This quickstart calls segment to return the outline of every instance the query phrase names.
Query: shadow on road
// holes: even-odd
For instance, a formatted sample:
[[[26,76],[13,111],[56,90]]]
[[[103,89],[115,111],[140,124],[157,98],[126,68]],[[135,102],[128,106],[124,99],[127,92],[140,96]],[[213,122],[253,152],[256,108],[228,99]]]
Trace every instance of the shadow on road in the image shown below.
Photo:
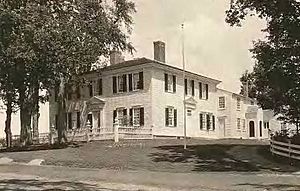
[[[275,190],[273,189],[280,190],[300,190],[300,185],[284,184],[238,184],[235,186],[250,186],[257,189],[270,190]]]
[[[0,180],[0,191],[28,191],[32,190],[53,191],[61,191],[70,190],[83,191],[81,190],[90,191],[96,191],[94,190],[101,191],[108,191],[108,189],[106,189],[97,187],[97,185],[88,184],[72,182],[64,181],[55,181],[51,182],[31,179],[27,180],[11,179],[7,179],[9,180]],[[109,189],[110,191],[114,191],[110,189]]]

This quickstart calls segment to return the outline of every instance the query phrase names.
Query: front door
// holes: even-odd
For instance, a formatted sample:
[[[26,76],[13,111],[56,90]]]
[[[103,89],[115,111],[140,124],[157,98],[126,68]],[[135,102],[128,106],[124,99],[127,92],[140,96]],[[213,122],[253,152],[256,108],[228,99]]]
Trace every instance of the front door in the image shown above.
[[[249,131],[250,135],[248,136],[252,137],[255,137],[255,126],[254,121],[250,121],[249,124]]]
[[[93,128],[93,115],[92,114],[88,114],[87,119],[90,123],[91,129]]]
[[[220,137],[225,137],[225,118],[220,118],[218,119],[219,123],[219,127]]]

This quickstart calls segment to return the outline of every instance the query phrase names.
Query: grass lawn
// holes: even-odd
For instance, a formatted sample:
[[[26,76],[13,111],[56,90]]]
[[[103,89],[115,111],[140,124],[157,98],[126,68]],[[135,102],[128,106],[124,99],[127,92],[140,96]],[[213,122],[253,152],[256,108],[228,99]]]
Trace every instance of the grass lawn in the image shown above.
[[[255,172],[273,171],[288,172],[300,171],[300,167],[299,163],[295,163],[291,166],[288,159],[274,156],[269,152],[269,145],[265,142],[253,140],[204,140],[192,139],[188,140],[188,145],[187,150],[183,150],[182,141],[174,139],[170,140],[164,139],[158,140],[122,141],[118,144],[108,141],[98,141],[87,143],[81,143],[66,148],[47,150],[28,151],[18,152],[4,152],[0,153],[0,157],[8,157],[20,162],[28,162],[33,159],[45,159],[45,164],[52,165],[59,165],[75,167],[94,168],[103,168],[114,169],[163,171],[170,172],[190,172],[213,171],[217,172],[224,171]]]

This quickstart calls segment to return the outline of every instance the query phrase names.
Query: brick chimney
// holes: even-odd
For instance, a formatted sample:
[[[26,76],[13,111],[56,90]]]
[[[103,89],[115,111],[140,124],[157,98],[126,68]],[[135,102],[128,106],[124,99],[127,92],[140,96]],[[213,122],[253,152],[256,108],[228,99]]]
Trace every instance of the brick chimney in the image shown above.
[[[110,65],[113,65],[118,64],[125,61],[124,56],[123,57],[121,52],[116,50],[112,50],[110,53]]]
[[[165,62],[165,43],[161,41],[155,41],[154,44],[154,60],[162,62]]]

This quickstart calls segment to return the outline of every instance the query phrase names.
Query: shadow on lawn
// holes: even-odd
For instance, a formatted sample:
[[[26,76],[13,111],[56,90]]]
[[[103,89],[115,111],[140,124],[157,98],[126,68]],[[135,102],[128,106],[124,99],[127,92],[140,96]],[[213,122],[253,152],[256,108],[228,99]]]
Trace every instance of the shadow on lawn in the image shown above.
[[[216,144],[214,145],[194,145],[188,146],[187,150],[184,150],[181,145],[171,146],[160,146],[155,148],[159,151],[150,155],[150,156],[154,162],[160,162],[183,163],[189,163],[194,166],[193,171],[214,171],[218,172],[223,171],[250,172],[255,172],[263,170],[282,171],[291,172],[296,170],[294,169],[285,168],[288,164],[286,159],[281,159],[274,157],[270,154],[268,145],[222,145]],[[232,148],[237,146],[240,147],[241,152],[243,152],[245,156],[249,155],[249,160],[239,160],[237,156],[230,155],[228,151]],[[255,148],[257,155],[261,155],[258,157],[250,156],[254,153],[247,153],[249,148]],[[274,169],[279,165],[284,165],[284,168],[278,169]],[[255,157],[255,160],[262,158],[262,161],[257,161],[253,162],[253,157]]]
[[[38,180],[31,179],[27,180],[11,179],[7,179],[9,180],[0,180],[0,191],[22,191],[33,190],[52,191],[56,191],[73,190],[82,191],[80,190],[93,191],[95,190],[100,191],[98,190],[107,191],[107,189],[97,187],[97,185],[72,182],[64,181],[53,181],[53,182]]]
[[[25,146],[16,146],[9,148],[0,149],[0,153],[13,152],[25,152],[32,151],[47,150],[64,149],[68,147],[70,147],[77,148],[82,146],[84,144],[80,143],[68,143],[66,144],[52,144],[54,145],[46,144],[36,144]]]

